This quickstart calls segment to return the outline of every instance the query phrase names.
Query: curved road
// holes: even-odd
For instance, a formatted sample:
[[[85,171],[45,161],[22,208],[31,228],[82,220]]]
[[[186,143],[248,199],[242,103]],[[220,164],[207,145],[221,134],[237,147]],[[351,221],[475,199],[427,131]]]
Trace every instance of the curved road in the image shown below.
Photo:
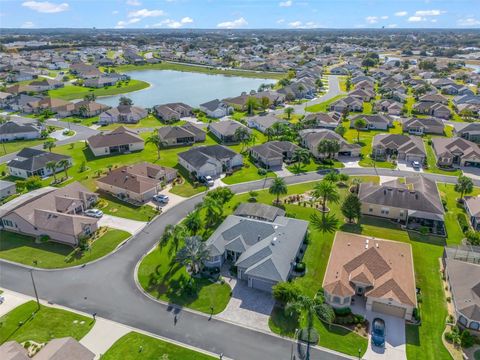
[[[204,193],[184,201],[155,219],[144,230],[137,234],[117,251],[103,259],[85,267],[51,271],[35,270],[34,274],[40,298],[68,307],[89,313],[96,312],[99,316],[216,353],[224,353],[226,357],[249,360],[272,359],[290,359],[292,341],[215,319],[209,321],[207,316],[179,308],[177,325],[173,323],[173,308],[153,300],[146,296],[137,288],[134,276],[134,270],[138,262],[157,242],[166,225],[179,223],[202,200]],[[28,268],[19,265],[0,261],[0,286],[25,294],[34,295]],[[405,176],[413,173],[394,170],[363,168],[345,168],[340,171],[353,175],[366,175]],[[264,180],[230,186],[235,193],[257,190],[268,187],[271,179]],[[284,178],[288,184],[319,180],[324,176],[320,173],[307,173],[296,176],[291,176]],[[348,357],[318,348],[312,348],[312,359],[344,359]],[[429,174],[425,175],[439,182],[455,183],[456,177]]]

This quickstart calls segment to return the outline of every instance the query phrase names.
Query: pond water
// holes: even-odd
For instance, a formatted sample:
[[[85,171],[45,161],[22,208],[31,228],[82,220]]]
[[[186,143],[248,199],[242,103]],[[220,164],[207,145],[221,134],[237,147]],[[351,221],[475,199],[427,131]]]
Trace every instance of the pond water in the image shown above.
[[[472,64],[466,64],[466,67],[469,68],[473,69],[476,73],[480,73],[480,65]]]
[[[213,75],[199,73],[164,70],[144,70],[140,71],[126,72],[133,79],[145,81],[152,85],[148,88],[134,92],[98,98],[99,102],[112,106],[117,106],[121,96],[125,96],[133,100],[134,105],[147,108],[162,104],[173,102],[183,102],[191,106],[196,107],[200,104],[217,98],[221,99],[229,97],[239,96],[242,92],[257,91],[260,84],[272,84],[277,81],[269,79],[249,78],[235,76]]]

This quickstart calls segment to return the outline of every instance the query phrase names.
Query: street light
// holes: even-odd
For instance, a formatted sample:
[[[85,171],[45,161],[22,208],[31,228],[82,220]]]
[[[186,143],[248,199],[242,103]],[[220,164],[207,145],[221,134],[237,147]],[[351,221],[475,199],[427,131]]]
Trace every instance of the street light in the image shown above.
[[[358,350],[358,359],[361,360],[361,353],[362,349],[360,347]]]
[[[33,273],[34,268],[32,267],[30,270],[30,274],[34,291],[37,303],[37,308],[39,311],[40,307],[39,299],[38,295],[35,282],[34,280]],[[33,262],[34,266],[37,266],[37,260],[34,260]]]

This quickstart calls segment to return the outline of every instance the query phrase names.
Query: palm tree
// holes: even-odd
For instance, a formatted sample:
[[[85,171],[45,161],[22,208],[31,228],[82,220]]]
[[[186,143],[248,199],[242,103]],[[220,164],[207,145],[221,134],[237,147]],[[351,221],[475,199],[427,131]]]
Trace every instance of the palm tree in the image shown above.
[[[194,236],[185,238],[185,245],[177,252],[176,261],[186,266],[189,266],[192,274],[196,274],[201,271],[204,263],[209,257],[209,252],[204,241],[198,236]]]
[[[160,158],[160,151],[166,143],[167,142],[162,141],[159,136],[157,131],[154,131],[145,141],[146,144],[152,143],[156,148],[157,152],[157,160],[161,159]]]
[[[293,107],[286,107],[284,111],[284,112],[287,116],[287,119],[290,120],[291,118],[291,116],[294,111]]]
[[[241,152],[243,152],[246,144],[250,143],[250,134],[249,130],[245,127],[244,126],[240,126],[235,130],[234,135],[235,140],[242,143],[242,147]]]
[[[85,117],[87,117],[88,113],[88,109],[86,105],[81,105],[79,108],[79,112],[80,116]]]
[[[276,204],[279,204],[279,199],[280,195],[288,193],[288,189],[284,179],[280,177],[276,177],[275,179],[274,177],[272,184],[269,189],[269,193],[275,195],[276,195]]]
[[[292,160],[298,163],[308,164],[308,163],[310,159],[310,152],[306,149],[302,148],[298,148],[294,151]]]
[[[464,195],[473,192],[473,189],[474,185],[472,179],[466,176],[462,175],[461,174],[458,178],[457,183],[454,188],[456,192],[459,192],[461,196],[460,195],[460,199],[463,199]]]
[[[190,212],[185,219],[184,223],[186,228],[194,235],[196,235],[199,230],[201,229],[202,225],[202,220],[200,214],[201,213],[197,210]]]
[[[57,163],[57,167],[64,170],[66,178],[68,178],[68,169],[70,165],[70,162],[66,159],[62,159]]]
[[[161,248],[167,244],[171,239],[172,238],[175,227],[173,224],[169,224],[167,225],[166,225],[165,229],[159,241],[159,247]]]
[[[267,110],[270,105],[270,99],[267,97],[265,96],[261,98],[260,104],[264,112]]]
[[[321,216],[317,213],[315,213],[310,216],[310,221],[312,226],[316,229],[324,234],[327,233],[333,233],[338,227],[339,222],[337,218],[332,214],[328,214],[324,213]]]
[[[330,182],[331,181],[322,180],[314,186],[313,196],[318,199],[318,198],[322,198],[322,212],[326,212],[327,201],[334,203],[338,203],[340,199],[337,188],[334,183]]]
[[[248,115],[253,115],[254,110],[257,106],[257,99],[254,97],[248,97],[246,101],[246,106]]]
[[[121,97],[120,97],[119,101],[119,105],[124,105],[131,106],[133,105],[133,101],[130,98],[123,96]]]
[[[209,196],[208,196],[204,198],[203,204],[203,208],[206,210],[205,217],[207,221],[207,227],[209,227],[217,223],[222,215],[223,213],[223,209],[221,204],[215,199]]]
[[[55,161],[50,161],[45,164],[46,169],[47,169],[51,171],[54,178],[54,182],[56,183],[57,181],[56,177],[56,173],[55,171],[57,167],[57,165]]]
[[[91,92],[86,95],[85,95],[83,99],[85,100],[83,101],[95,101],[96,99],[96,95],[92,92]]]
[[[44,109],[40,114],[40,115],[43,120],[46,120],[55,114],[51,111],[51,110],[47,108],[48,109]]]
[[[48,149],[50,153],[51,151],[52,153],[52,149],[55,147],[56,147],[55,141],[53,139],[49,139],[43,143],[43,147],[44,149]]]
[[[357,131],[357,140],[358,144],[360,141],[360,131],[361,129],[365,129],[367,127],[367,123],[365,119],[363,118],[359,118],[354,121],[354,127]]]

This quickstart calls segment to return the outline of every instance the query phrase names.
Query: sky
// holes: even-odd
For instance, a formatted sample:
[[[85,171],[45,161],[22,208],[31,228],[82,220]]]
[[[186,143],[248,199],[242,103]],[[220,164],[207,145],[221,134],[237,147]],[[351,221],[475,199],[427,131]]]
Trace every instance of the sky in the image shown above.
[[[163,28],[167,29],[188,28],[214,29],[271,28],[287,29],[314,28],[480,28],[480,0],[48,0],[0,0],[0,28],[93,28]]]

